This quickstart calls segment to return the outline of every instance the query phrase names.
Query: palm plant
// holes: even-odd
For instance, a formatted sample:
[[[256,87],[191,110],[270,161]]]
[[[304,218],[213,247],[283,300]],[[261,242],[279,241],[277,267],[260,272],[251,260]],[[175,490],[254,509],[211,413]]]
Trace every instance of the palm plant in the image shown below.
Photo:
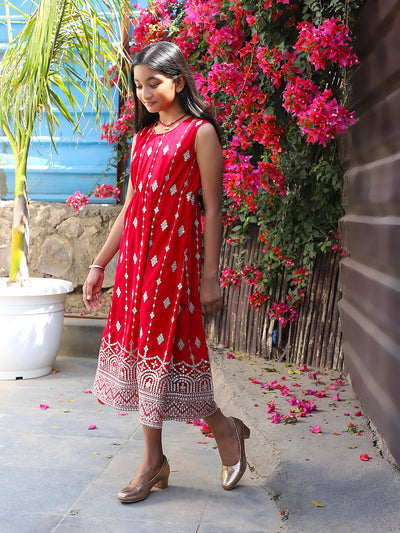
[[[7,25],[9,30],[9,42],[0,64],[0,126],[11,145],[15,166],[15,187],[9,283],[23,284],[29,278],[28,265],[28,240],[27,162],[30,143],[39,119],[46,121],[51,141],[55,148],[55,132],[59,125],[54,111],[58,110],[65,119],[72,125],[75,132],[82,132],[87,124],[83,119],[83,111],[89,105],[93,111],[91,119],[93,124],[99,121],[101,111],[107,108],[112,115],[114,101],[111,84],[107,82],[107,65],[114,62],[120,50],[119,24],[123,14],[124,0],[35,0],[33,12],[27,16],[22,30],[12,39],[10,12],[13,6],[5,0]],[[79,98],[73,96],[78,92]]]

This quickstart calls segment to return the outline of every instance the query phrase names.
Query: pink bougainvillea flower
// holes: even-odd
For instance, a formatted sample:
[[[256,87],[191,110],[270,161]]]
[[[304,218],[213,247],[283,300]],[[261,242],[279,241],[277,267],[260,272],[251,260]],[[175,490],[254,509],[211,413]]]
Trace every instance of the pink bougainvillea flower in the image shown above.
[[[293,386],[296,387],[300,387],[301,385],[297,383],[294,383]]]
[[[203,421],[201,428],[202,433],[206,434],[210,433],[210,429],[208,425],[204,422]]]
[[[92,394],[92,391],[90,390],[84,390],[83,393],[86,394]]]
[[[83,194],[79,191],[77,191],[66,200],[66,204],[70,207],[72,207],[75,211],[79,211],[83,206],[89,203],[90,203],[90,201],[87,196]]]
[[[234,359],[236,358],[234,354],[230,353],[227,353],[227,359]]]
[[[288,387],[286,386],[284,386],[280,389],[282,397],[283,396],[287,396],[290,395],[290,391]]]
[[[332,397],[333,401],[337,402],[338,400],[339,402],[339,393],[335,394],[333,394]]]
[[[43,410],[47,410],[49,407],[49,405],[45,404],[40,404],[40,409]]]
[[[281,418],[282,418],[280,414],[275,412],[271,417],[271,422],[275,424],[279,424],[281,422]]]
[[[281,386],[277,380],[274,380],[271,384],[270,386],[272,389],[276,389],[281,388]]]
[[[341,386],[345,383],[344,382],[343,380],[339,378],[340,379],[335,380],[337,381],[335,382],[336,386]]]
[[[360,455],[360,460],[364,461],[368,461],[372,459],[372,457],[368,456],[368,454],[366,453],[364,453]]]
[[[322,391],[318,391],[315,395],[316,397],[321,398],[322,398],[327,396],[325,391],[321,390]]]
[[[299,369],[301,372],[305,372],[310,371],[310,367],[309,369],[306,364],[302,364]]]
[[[314,426],[311,430],[310,428],[309,431],[315,434],[317,434],[321,433],[321,427],[317,425],[318,426]]]
[[[255,384],[259,384],[260,382],[258,378],[252,378],[251,382]]]
[[[126,416],[129,414],[126,412],[117,412],[117,415],[122,416]]]
[[[199,419],[197,419],[193,421],[193,425],[196,426],[200,426],[202,425],[202,421]]]
[[[88,428],[88,430],[92,430],[97,429],[97,428],[96,424],[91,424]]]
[[[274,400],[272,401],[267,403],[267,413],[271,413],[275,412],[276,407],[274,401]]]
[[[336,390],[336,386],[331,384],[326,387],[331,390]]]
[[[270,383],[269,382],[265,382],[262,386],[261,384],[261,388],[267,389],[271,389]]]
[[[289,405],[293,406],[297,405],[297,401],[296,396],[293,397],[288,399],[287,402],[288,400]]]
[[[361,411],[358,411],[353,414],[358,417],[361,416],[362,416],[362,415]]]

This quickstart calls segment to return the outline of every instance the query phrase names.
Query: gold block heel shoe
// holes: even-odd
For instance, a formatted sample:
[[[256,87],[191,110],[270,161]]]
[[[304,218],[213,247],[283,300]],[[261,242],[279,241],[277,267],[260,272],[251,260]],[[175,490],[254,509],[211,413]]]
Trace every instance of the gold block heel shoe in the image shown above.
[[[149,481],[143,484],[131,483],[122,489],[117,496],[118,500],[123,503],[134,503],[146,499],[150,491],[154,487],[164,489],[168,487],[168,480],[170,472],[169,463],[164,455],[164,462],[159,472]]]
[[[230,490],[235,487],[245,472],[247,464],[245,452],[244,440],[250,438],[250,429],[239,419],[232,417],[231,418],[234,425],[239,444],[239,461],[234,465],[228,466],[222,465],[222,485],[225,490]]]

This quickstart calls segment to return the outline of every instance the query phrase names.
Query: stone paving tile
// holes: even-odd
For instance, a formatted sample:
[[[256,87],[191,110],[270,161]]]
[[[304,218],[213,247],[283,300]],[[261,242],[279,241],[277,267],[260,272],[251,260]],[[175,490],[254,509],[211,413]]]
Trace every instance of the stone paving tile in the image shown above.
[[[0,533],[48,533],[54,530],[61,521],[64,515],[41,513],[30,513],[10,511],[1,512],[0,521]]]
[[[38,379],[0,383],[0,533],[100,532],[177,533],[238,531],[259,532],[266,517],[278,516],[275,505],[264,491],[246,473],[238,489],[230,492],[223,491],[221,484],[221,466],[214,439],[208,439],[193,425],[166,421],[163,431],[164,448],[171,466],[170,485],[164,490],[154,489],[146,501],[131,505],[121,504],[116,497],[117,492],[132,478],[141,461],[143,453],[143,437],[137,412],[120,417],[114,409],[100,405],[92,395],[82,392],[91,388],[96,364],[95,360],[76,358],[62,358],[56,362],[58,373]],[[45,410],[40,409],[41,403],[50,406]],[[89,424],[96,424],[96,429],[88,430]]]
[[[163,533],[195,533],[199,530],[197,524],[190,522],[178,524],[172,522],[154,521],[152,520],[146,521],[134,519],[128,520],[113,518],[81,517],[77,516],[68,516],[55,530],[56,533],[78,533],[83,532],[88,533],[92,532],[107,533]]]

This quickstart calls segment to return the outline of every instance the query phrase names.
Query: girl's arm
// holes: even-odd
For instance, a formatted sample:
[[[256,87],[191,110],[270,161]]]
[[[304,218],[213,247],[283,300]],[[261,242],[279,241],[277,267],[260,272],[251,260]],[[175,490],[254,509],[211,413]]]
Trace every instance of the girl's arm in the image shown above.
[[[204,228],[204,256],[203,269],[200,287],[200,301],[202,313],[209,314],[216,310],[221,303],[221,292],[219,280],[219,261],[222,238],[222,179],[223,165],[222,150],[215,129],[209,122],[199,128],[196,142],[197,160],[200,172],[205,217]]]
[[[106,241],[101,250],[92,263],[105,268],[119,249],[123,228],[125,212],[133,196],[133,188],[129,180],[124,206],[114,223]],[[105,301],[101,294],[101,291],[104,278],[104,271],[100,268],[91,268],[83,287],[83,300],[85,305],[89,311],[96,311],[102,306]],[[133,141],[132,149],[135,146]]]

